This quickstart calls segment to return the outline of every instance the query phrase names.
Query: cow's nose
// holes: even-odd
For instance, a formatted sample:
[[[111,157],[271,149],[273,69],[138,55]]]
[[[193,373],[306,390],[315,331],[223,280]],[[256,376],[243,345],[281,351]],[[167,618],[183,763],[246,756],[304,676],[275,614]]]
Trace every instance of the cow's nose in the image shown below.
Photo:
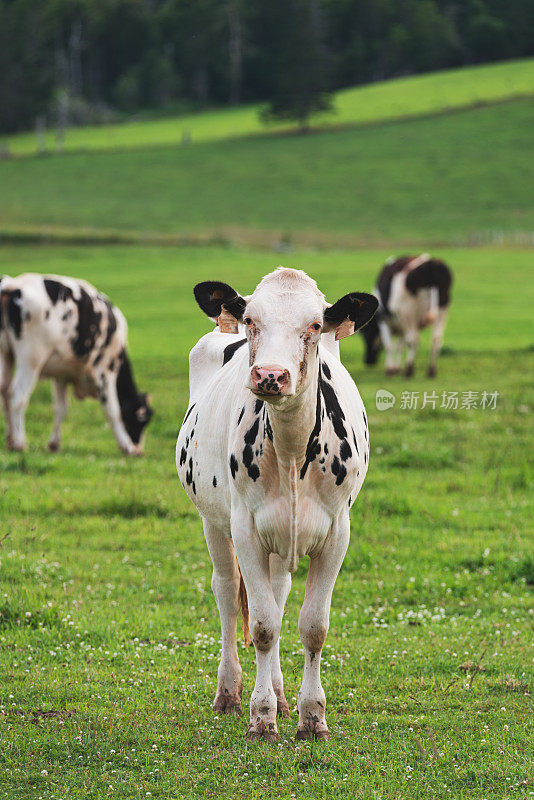
[[[284,389],[289,386],[289,371],[273,364],[266,366],[254,366],[251,371],[251,380],[252,388],[264,394],[276,395],[281,394]]]

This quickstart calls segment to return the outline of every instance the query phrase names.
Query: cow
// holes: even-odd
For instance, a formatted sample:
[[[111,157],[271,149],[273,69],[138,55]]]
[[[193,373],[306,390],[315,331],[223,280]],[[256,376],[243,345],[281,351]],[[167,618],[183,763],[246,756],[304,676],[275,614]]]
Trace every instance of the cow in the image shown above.
[[[356,386],[340,360],[338,341],[368,323],[379,305],[374,295],[352,292],[330,306],[309,275],[299,270],[281,268],[263,278],[251,296],[243,297],[224,282],[210,281],[198,284],[193,291],[200,308],[219,325],[200,339],[190,353],[190,402],[177,440],[176,465],[181,483],[202,517],[206,542],[213,564],[212,587],[220,615],[222,646],[214,713],[242,713],[242,673],[237,651],[236,620],[241,607],[246,644],[251,634],[256,653],[257,678],[251,698],[248,739],[278,739],[276,716],[289,717],[279,656],[280,625],[293,574],[303,556],[311,557],[304,600],[299,618],[299,633],[305,650],[304,676],[298,699],[298,740],[326,740],[330,736],[325,717],[325,696],[320,679],[321,652],[327,635],[332,591],[349,543],[349,511],[360,490],[368,468],[369,438],[366,413]]]
[[[144,429],[153,414],[147,395],[137,391],[127,350],[127,323],[121,311],[86,281],[67,277],[26,273],[14,278],[4,276],[0,283],[0,389],[7,426],[6,436],[8,449],[20,452],[26,448],[25,414],[32,392],[38,379],[52,378],[53,382],[54,412],[54,427],[48,443],[49,451],[56,451],[60,448],[61,426],[67,411],[67,386],[72,383],[75,396],[80,399],[88,396],[98,398],[105,410],[120,448],[125,454],[142,454]]]
[[[373,320],[361,331],[365,341],[364,362],[369,365],[376,364],[382,345],[386,351],[386,375],[393,375],[400,371],[403,348],[407,346],[405,376],[413,376],[420,329],[432,325],[432,336],[428,377],[435,377],[437,370],[437,358],[441,347],[450,301],[450,291],[452,283],[452,272],[444,262],[427,254],[416,256],[393,257],[388,260],[378,276],[375,293],[379,301],[379,309]]]

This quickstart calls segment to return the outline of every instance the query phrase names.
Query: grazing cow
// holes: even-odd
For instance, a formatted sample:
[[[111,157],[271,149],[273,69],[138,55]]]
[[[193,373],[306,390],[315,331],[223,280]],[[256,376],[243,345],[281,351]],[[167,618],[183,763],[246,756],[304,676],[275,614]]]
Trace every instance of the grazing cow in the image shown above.
[[[213,564],[212,586],[221,618],[222,650],[214,708],[215,713],[241,713],[242,680],[236,641],[236,618],[242,607],[246,643],[249,625],[256,652],[257,676],[250,704],[249,738],[277,739],[276,715],[289,716],[279,658],[279,637],[284,606],[299,559],[308,555],[310,562],[304,602],[299,617],[299,630],[305,653],[304,677],[298,699],[299,717],[297,739],[329,739],[325,715],[325,696],[320,680],[321,653],[327,634],[332,591],[349,542],[349,511],[362,485],[368,467],[369,441],[365,410],[355,384],[340,361],[338,339],[353,333],[371,319],[378,305],[375,296],[354,292],[329,305],[313,280],[302,271],[282,268],[266,276],[250,297],[242,297],[224,282],[206,282],[195,286],[195,297],[202,310],[219,324],[217,329],[201,338],[190,353],[190,404],[177,441],[176,460],[180,481],[202,516],[207,544]]]
[[[407,347],[405,374],[410,377],[414,372],[414,363],[418,345],[419,329],[432,325],[432,339],[428,375],[433,378],[436,374],[437,358],[440,350],[448,312],[452,279],[451,271],[445,263],[426,254],[417,257],[405,256],[388,260],[379,275],[375,292],[380,304],[379,310],[370,324],[362,330],[365,341],[365,364],[375,364],[382,346],[386,348],[386,375],[399,373],[403,348]]]
[[[127,324],[122,312],[87,282],[71,278],[27,273],[14,278],[4,277],[0,283],[0,387],[4,412],[7,423],[7,444],[10,449],[21,451],[26,447],[25,411],[38,378],[53,378],[54,426],[48,445],[52,452],[60,448],[60,428],[67,411],[67,385],[72,383],[77,398],[97,397],[104,407],[121,450],[128,454],[141,454],[144,429],[152,415],[147,396],[138,392],[126,350]],[[12,378],[13,366],[17,369]]]

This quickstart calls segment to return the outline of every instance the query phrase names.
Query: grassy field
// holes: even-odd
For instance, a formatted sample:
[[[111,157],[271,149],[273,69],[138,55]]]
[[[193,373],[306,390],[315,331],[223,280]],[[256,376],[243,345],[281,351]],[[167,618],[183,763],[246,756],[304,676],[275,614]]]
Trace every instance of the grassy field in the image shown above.
[[[173,464],[176,434],[187,403],[187,352],[208,324],[192,300],[191,285],[212,276],[247,291],[279,261],[308,270],[332,300],[346,291],[369,288],[387,251],[297,252],[288,256],[235,248],[55,248],[5,247],[0,250],[2,272],[33,270],[82,275],[110,294],[129,317],[132,358],[141,389],[151,391],[156,415],[148,431],[145,459],[122,458],[95,402],[73,403],[65,425],[63,453],[51,455],[44,450],[52,418],[49,387],[40,385],[28,411],[30,450],[24,455],[0,452],[0,503],[2,507],[0,629],[0,795],[12,800],[86,798],[384,798],[525,799],[532,796],[532,596],[534,561],[532,554],[532,448],[533,370],[531,253],[523,250],[440,250],[455,272],[454,300],[438,379],[424,379],[423,353],[415,380],[385,379],[380,369],[364,370],[358,337],[343,342],[343,358],[358,384],[368,411],[372,444],[370,472],[352,514],[352,541],[334,593],[323,680],[333,741],[321,747],[295,742],[296,714],[280,723],[281,741],[275,747],[244,742],[245,720],[211,717],[219,643],[218,615],[210,589],[210,565],[198,517],[180,487]],[[282,659],[288,699],[294,709],[304,661],[296,627],[307,568],[303,561],[296,576],[283,624]],[[400,409],[400,394],[404,391],[499,391],[496,410]],[[399,397],[394,410],[378,412],[374,402],[375,391],[385,386]],[[241,650],[247,705],[254,679],[254,652]]]
[[[332,114],[315,116],[311,124],[320,127],[369,124],[387,120],[408,118],[522,97],[534,95],[534,59],[525,59],[427,74],[342,90],[335,95]],[[260,106],[247,106],[238,108],[229,108],[165,119],[132,121],[121,124],[73,129],[67,132],[65,150],[119,149],[161,145],[172,146],[181,145],[184,135],[196,143],[264,133],[268,131],[287,131],[291,127],[286,124],[262,125],[259,116]],[[28,155],[36,152],[35,133],[24,133],[6,138],[10,153],[14,155]],[[49,150],[54,151],[54,132],[49,132],[46,143]]]
[[[344,240],[348,245],[381,245],[395,240],[396,245],[459,243],[488,230],[507,233],[534,230],[532,136],[534,105],[526,100],[438,117],[300,137],[255,138],[200,145],[186,149],[157,148],[114,154],[81,154],[62,157],[0,162],[0,225],[2,229],[71,229],[135,231],[136,236],[153,233],[188,234],[209,233],[234,239],[258,234],[264,243],[282,237],[320,243]]]

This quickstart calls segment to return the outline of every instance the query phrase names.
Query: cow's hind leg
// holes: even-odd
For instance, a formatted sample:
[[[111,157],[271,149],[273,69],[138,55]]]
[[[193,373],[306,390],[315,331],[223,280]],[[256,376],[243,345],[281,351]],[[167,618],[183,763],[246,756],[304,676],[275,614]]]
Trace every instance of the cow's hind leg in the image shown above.
[[[48,449],[52,452],[58,451],[60,447],[61,437],[61,425],[66,415],[68,407],[67,386],[66,382],[56,379],[53,383],[54,413],[54,427],[48,443]]]
[[[12,377],[13,365],[13,360],[11,354],[7,352],[0,351],[0,391],[2,402],[2,407],[6,422],[6,441],[8,448],[12,448],[12,431],[10,405],[10,389]]]
[[[270,571],[271,583],[275,600],[281,613],[282,615],[291,586],[291,576],[283,560],[276,554],[272,553],[270,556]],[[279,717],[290,718],[289,706],[284,693],[283,677],[281,669],[279,651],[279,637],[274,645],[271,666],[271,675],[273,687],[277,700],[277,713]]]
[[[213,707],[214,714],[231,713],[240,715],[242,711],[242,672],[237,651],[236,623],[240,607],[239,589],[240,585],[240,575],[234,548],[229,532],[217,527],[204,520],[204,529],[206,541],[213,565],[212,588],[220,615],[222,640],[222,652],[218,672],[218,685]]]
[[[407,348],[407,352],[405,368],[405,376],[410,377],[414,375],[415,369],[415,361],[419,340],[419,335],[417,329],[409,329],[405,334],[405,343]]]
[[[447,312],[445,308],[440,311],[437,319],[433,326],[432,331],[430,359],[428,370],[428,377],[435,377],[437,373],[437,360],[442,344],[444,331],[447,317]]]
[[[348,545],[350,525],[348,515],[336,523],[319,556],[311,559],[307,581],[304,601],[299,617],[299,631],[305,652],[305,661],[303,679],[298,698],[299,720],[296,739],[315,740],[329,740],[330,734],[326,723],[325,712],[326,698],[321,684],[320,671],[321,655],[328,630],[330,606],[334,585]]]

